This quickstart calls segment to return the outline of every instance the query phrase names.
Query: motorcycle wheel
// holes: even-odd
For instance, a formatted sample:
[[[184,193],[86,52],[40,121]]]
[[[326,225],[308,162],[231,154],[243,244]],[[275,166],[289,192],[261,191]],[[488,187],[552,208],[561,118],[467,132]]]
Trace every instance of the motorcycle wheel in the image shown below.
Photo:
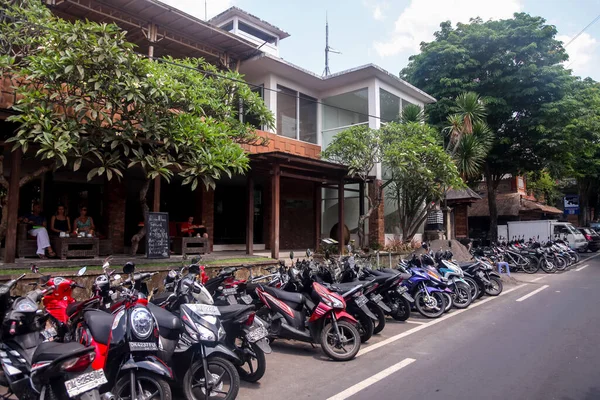
[[[353,359],[360,349],[360,334],[354,325],[345,321],[337,321],[338,328],[342,337],[342,344],[338,344],[335,331],[332,323],[327,323],[323,328],[321,332],[320,342],[323,350],[326,355],[335,361],[347,361]],[[348,351],[347,346],[351,346]]]
[[[196,361],[186,373],[183,379],[183,388],[185,396],[187,400],[207,400],[215,397],[216,394],[223,395],[226,397],[218,397],[224,400],[234,400],[237,396],[240,385],[240,378],[238,373],[232,363],[219,357],[210,357],[207,361],[211,381],[216,381],[216,387],[212,388],[210,393],[206,394],[206,389],[204,388],[205,376],[202,360]]]
[[[367,315],[361,311],[356,311],[351,314],[356,318],[357,322],[356,327],[360,335],[361,343],[365,343],[370,339],[373,334],[374,328],[373,320]]]
[[[418,292],[415,297],[415,306],[418,312],[422,315],[427,318],[436,318],[440,316],[444,313],[446,305],[446,301],[444,297],[441,292],[432,292],[430,296],[436,304],[434,305],[432,304],[428,305],[425,299],[426,299],[424,292]]]
[[[539,260],[536,258],[534,258],[533,257],[528,260],[530,261],[527,266],[523,267],[524,272],[528,273],[529,274],[533,274],[538,272],[540,268]]]
[[[411,305],[409,301],[402,297],[398,295],[398,297],[393,299],[396,303],[396,308],[392,308],[392,313],[391,315],[394,320],[399,321],[406,321],[410,317],[411,311]]]
[[[473,278],[469,277],[465,277],[464,279],[468,284],[470,288],[472,301],[478,298],[480,293],[479,286],[475,280]]]
[[[384,328],[386,323],[386,319],[385,314],[381,308],[376,304],[370,304],[370,303],[367,305],[370,311],[374,313],[377,317],[377,321],[373,321],[374,323],[374,327],[373,334],[377,334],[381,332]]]
[[[171,400],[172,396],[171,389],[167,381],[161,377],[144,371],[138,371],[136,374],[136,392],[134,396],[131,396],[130,389],[130,377],[129,372],[119,379],[116,385],[114,394],[117,400],[136,398],[144,398],[154,393],[159,393],[157,398],[155,394],[151,399],[164,400]]]
[[[452,305],[458,309],[462,309],[466,308],[470,305],[472,301],[472,297],[471,292],[469,285],[461,282],[456,283],[454,290],[454,295],[452,299]]]
[[[540,267],[544,272],[549,273],[555,273],[556,271],[557,270],[555,265],[551,262],[544,258],[540,258]]]
[[[448,312],[452,308],[453,302],[452,296],[449,293],[443,292],[443,295],[445,299],[445,305],[444,312]]]
[[[489,286],[485,288],[485,293],[490,296],[497,296],[501,293],[503,289],[503,285],[501,279],[497,277],[493,276],[490,277],[490,283],[491,281],[492,285],[490,288]]]
[[[574,259],[574,263],[578,263],[580,260],[580,256],[579,251],[575,251],[574,253],[573,251],[573,256],[575,260]]]
[[[554,259],[557,271],[563,271],[568,267],[569,263],[566,259],[566,258],[559,256],[555,256]]]
[[[245,364],[241,366],[235,366],[238,372],[241,380],[254,383],[260,380],[264,376],[266,369],[266,359],[265,354],[261,348],[255,343],[250,343],[250,347],[255,356],[250,355],[246,355]]]

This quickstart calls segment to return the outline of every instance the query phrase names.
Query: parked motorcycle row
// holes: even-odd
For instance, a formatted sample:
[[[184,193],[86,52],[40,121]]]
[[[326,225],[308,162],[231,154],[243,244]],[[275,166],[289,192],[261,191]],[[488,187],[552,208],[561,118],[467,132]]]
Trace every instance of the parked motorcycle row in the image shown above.
[[[482,257],[468,263],[454,263],[450,252],[431,252],[402,261],[394,269],[370,267],[366,259],[352,255],[317,262],[307,250],[307,259],[294,262],[288,267],[282,262],[266,275],[253,276],[250,267],[225,268],[216,277],[209,279],[197,261],[167,273],[162,293],[148,287],[148,280],[157,273],[136,273],[134,264],[126,263],[122,275],[111,269],[108,260],[94,283],[91,298],[75,302],[72,291],[82,287],[74,280],[42,274],[34,267],[40,278],[26,295],[14,298],[10,292],[25,275],[0,285],[0,305],[3,318],[0,331],[1,386],[20,399],[68,399],[97,400],[154,399],[167,400],[182,396],[189,400],[216,398],[232,400],[237,396],[241,379],[252,383],[260,380],[266,371],[266,354],[271,352],[270,343],[281,338],[319,345],[325,355],[335,361],[348,361],[355,357],[363,343],[384,329],[387,316],[403,322],[415,311],[428,318],[436,318],[453,308],[466,308],[475,299],[485,294],[495,296],[502,292],[502,282],[487,258]],[[248,268],[250,279],[236,279],[236,271]],[[86,274],[83,267],[77,275]]]

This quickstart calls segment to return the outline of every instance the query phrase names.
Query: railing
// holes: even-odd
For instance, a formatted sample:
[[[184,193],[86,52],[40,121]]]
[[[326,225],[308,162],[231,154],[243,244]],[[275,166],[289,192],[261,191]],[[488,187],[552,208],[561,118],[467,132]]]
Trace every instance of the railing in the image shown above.
[[[347,129],[355,126],[368,125],[368,121],[334,128],[332,128],[322,130],[322,149],[326,149],[333,139],[336,134]]]

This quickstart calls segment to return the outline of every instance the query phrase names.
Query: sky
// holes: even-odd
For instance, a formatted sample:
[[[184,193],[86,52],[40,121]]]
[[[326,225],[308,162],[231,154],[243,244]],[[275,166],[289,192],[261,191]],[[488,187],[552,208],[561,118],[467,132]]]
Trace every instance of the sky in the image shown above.
[[[330,55],[330,69],[332,73],[373,62],[396,75],[407,64],[410,56],[419,52],[419,44],[423,41],[431,41],[441,22],[449,20],[454,24],[458,22],[467,22],[470,18],[480,16],[483,20],[509,18],[516,12],[524,12],[545,18],[548,23],[557,26],[559,39],[567,43],[600,14],[600,0],[573,0],[569,2],[553,0],[303,0],[206,0],[206,10],[209,18],[232,6],[236,6],[278,27],[292,35],[280,42],[280,56],[290,62],[319,74],[324,71],[325,25],[326,14],[329,21],[330,46],[342,53]],[[600,80],[600,19],[566,47],[570,59],[565,64],[576,75]],[[202,19],[205,17],[205,0],[161,0]]]

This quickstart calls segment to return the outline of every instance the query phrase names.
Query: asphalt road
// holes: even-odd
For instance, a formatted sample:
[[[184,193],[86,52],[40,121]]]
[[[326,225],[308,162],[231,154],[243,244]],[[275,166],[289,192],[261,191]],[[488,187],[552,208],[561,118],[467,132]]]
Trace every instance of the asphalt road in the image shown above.
[[[331,400],[358,399],[428,399],[489,399],[600,400],[600,348],[598,342],[600,327],[600,261],[600,257],[583,261],[569,272],[551,275],[541,273],[536,275],[512,274],[520,282],[505,286],[504,294],[496,298],[485,297],[466,310],[454,310],[437,320],[428,320],[412,316],[409,323],[399,323],[389,320],[382,334],[374,336],[355,360],[345,363],[330,362],[319,349],[302,343],[281,341],[273,344],[274,352],[267,357],[267,373],[258,384],[243,383],[238,398],[242,400],[267,399],[327,399]]]

